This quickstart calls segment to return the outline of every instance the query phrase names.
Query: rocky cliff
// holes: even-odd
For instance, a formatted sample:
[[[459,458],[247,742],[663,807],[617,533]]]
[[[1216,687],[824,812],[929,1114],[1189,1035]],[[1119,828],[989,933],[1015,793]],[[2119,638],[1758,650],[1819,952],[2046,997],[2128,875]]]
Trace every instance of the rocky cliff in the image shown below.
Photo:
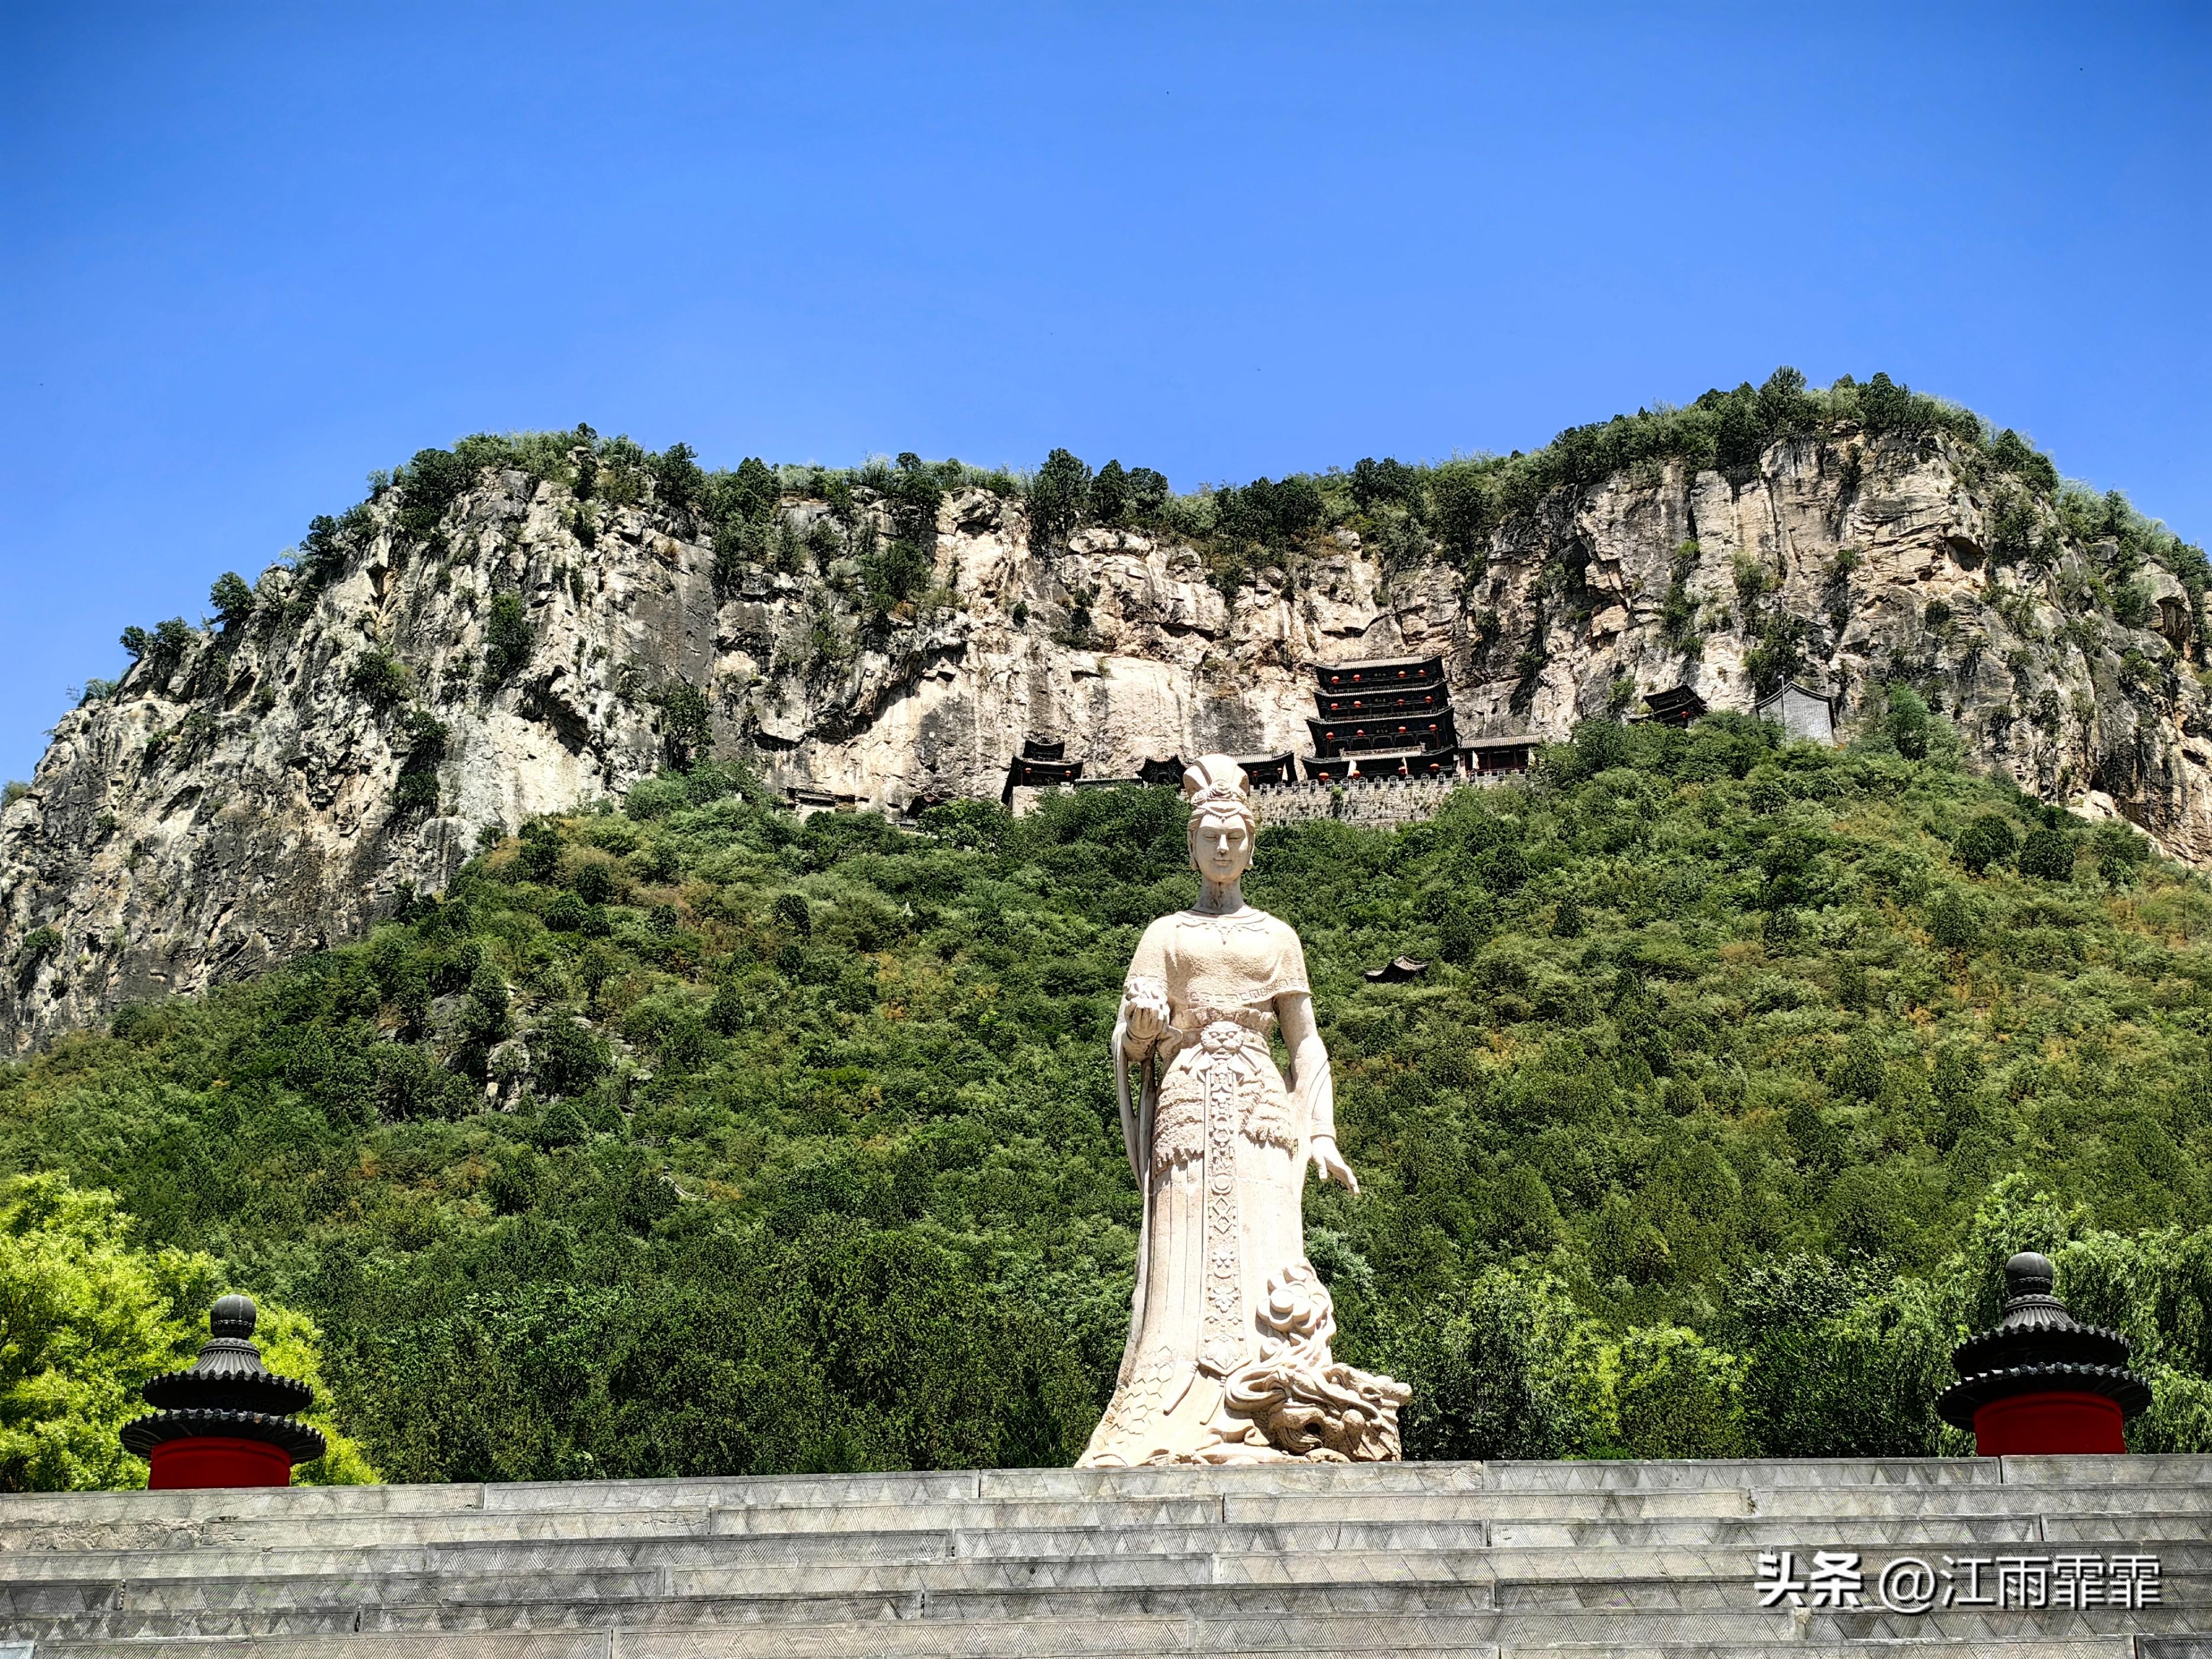
[[[896,811],[934,796],[996,797],[1023,737],[1060,737],[1093,775],[1129,772],[1146,755],[1306,750],[1312,662],[1420,653],[1445,656],[1462,737],[1526,731],[1549,738],[1678,683],[1732,710],[1784,675],[1838,698],[1846,722],[1891,684],[1909,683],[1956,725],[1971,752],[2045,800],[2124,813],[2179,858],[2212,860],[2212,748],[2202,682],[2203,559],[2112,504],[2059,492],[2042,458],[1951,426],[1886,431],[1835,417],[1714,456],[1586,448],[1601,464],[1471,463],[1454,496],[1444,473],[1316,479],[1285,530],[1237,531],[1232,501],[1180,498],[1150,515],[1040,507],[1053,529],[1034,536],[1021,492],[950,471],[916,497],[896,473],[780,475],[738,534],[691,490],[642,472],[616,491],[582,450],[574,466],[465,465],[437,493],[402,477],[231,602],[219,628],[164,627],[125,677],[61,718],[30,789],[0,816],[0,1042],[20,1050],[133,1000],[190,990],[363,930],[417,890],[441,884],[485,836],[624,789],[672,761],[744,760],[763,781]],[[918,559],[905,580],[879,580],[884,548]]]

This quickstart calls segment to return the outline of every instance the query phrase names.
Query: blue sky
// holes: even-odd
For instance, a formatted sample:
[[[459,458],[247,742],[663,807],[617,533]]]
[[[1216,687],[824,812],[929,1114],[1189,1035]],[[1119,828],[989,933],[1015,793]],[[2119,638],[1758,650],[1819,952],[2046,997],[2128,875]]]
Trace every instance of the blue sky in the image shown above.
[[[200,611],[220,571],[257,573],[320,513],[358,500],[366,472],[471,430],[592,424],[730,465],[746,454],[842,464],[896,450],[1031,465],[1052,446],[1162,469],[1179,487],[1355,461],[1535,447],[1564,426],[1797,365],[1817,382],[1881,369],[2032,434],[2068,474],[2120,489],[2193,540],[2212,533],[2212,8],[2173,6],[1630,7],[486,6],[92,8],[16,3],[0,10],[0,776],[27,777],[70,685],[118,671],[120,628]]]

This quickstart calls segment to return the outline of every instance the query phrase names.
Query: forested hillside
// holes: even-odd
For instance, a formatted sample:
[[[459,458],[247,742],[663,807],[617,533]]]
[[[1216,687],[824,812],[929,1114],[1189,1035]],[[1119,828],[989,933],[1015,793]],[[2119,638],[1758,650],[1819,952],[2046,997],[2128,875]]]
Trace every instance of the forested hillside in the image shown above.
[[[1121,972],[1143,922],[1188,900],[1182,804],[1169,790],[1084,791],[1017,821],[984,803],[934,808],[915,835],[867,812],[793,818],[730,771],[703,766],[640,784],[622,809],[533,820],[367,940],[207,997],[137,1009],[0,1073],[0,1159],[117,1194],[142,1246],[210,1252],[236,1286],[314,1316],[340,1423],[388,1480],[465,1479],[1067,1462],[1097,1419],[1126,1328],[1137,1202],[1115,1125],[1106,1043]],[[1903,1453],[1964,1449],[1929,1410],[1954,1341],[1994,1315],[2001,1256],[2027,1244],[2053,1250],[2075,1311],[2126,1328],[2158,1387],[2137,1447],[2212,1449],[2212,891],[2120,824],[2090,827],[1962,769],[1950,730],[1901,690],[1850,750],[1779,745],[1773,727],[1719,715],[1686,732],[1589,722],[1523,785],[1461,792],[1437,821],[1389,835],[1315,823],[1267,830],[1248,894],[1302,931],[1336,1074],[1342,1142],[1364,1190],[1309,1189],[1310,1252],[1336,1291],[1346,1358],[1411,1382],[1411,1456]],[[1433,963],[1413,983],[1371,986],[1361,970],[1400,952]]]

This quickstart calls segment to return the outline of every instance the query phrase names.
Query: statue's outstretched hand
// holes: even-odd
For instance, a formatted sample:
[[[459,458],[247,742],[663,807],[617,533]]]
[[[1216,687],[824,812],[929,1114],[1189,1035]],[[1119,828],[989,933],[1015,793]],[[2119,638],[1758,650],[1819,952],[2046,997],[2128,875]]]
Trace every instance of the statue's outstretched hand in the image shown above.
[[[1323,1180],[1332,1180],[1357,1194],[1359,1189],[1356,1176],[1340,1152],[1333,1138],[1317,1135],[1310,1143],[1310,1160]]]

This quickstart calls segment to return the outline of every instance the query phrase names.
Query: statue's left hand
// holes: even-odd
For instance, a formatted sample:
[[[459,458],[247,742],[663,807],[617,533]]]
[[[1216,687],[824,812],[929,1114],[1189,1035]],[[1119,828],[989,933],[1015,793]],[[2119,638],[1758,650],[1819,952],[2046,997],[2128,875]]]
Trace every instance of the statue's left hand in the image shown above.
[[[1323,1180],[1332,1180],[1357,1194],[1359,1189],[1356,1176],[1340,1152],[1333,1138],[1316,1137],[1310,1143],[1310,1160]]]
[[[1128,1042],[1134,1050],[1144,1051],[1159,1038],[1171,1019],[1171,1011],[1163,986],[1141,981],[1133,982],[1125,988],[1121,1013]]]

